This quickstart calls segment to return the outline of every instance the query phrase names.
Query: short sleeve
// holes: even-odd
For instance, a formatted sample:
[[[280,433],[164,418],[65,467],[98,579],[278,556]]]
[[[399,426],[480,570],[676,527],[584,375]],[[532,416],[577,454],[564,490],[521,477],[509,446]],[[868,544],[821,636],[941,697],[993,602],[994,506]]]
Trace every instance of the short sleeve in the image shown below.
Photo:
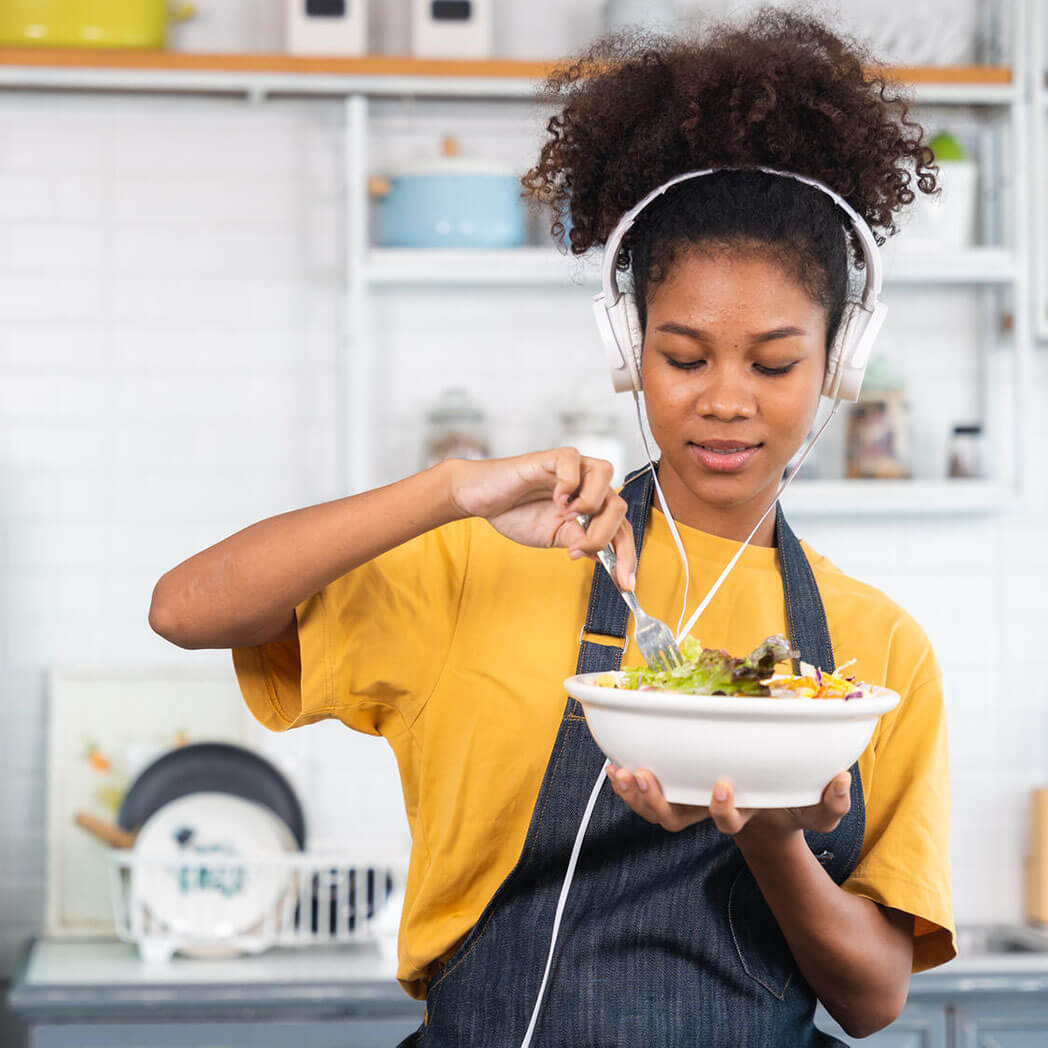
[[[241,691],[252,714],[268,729],[281,731],[333,717],[360,731],[389,736],[412,724],[437,683],[453,640],[469,555],[469,521],[457,521],[428,532],[364,564],[325,587],[296,608],[297,636],[289,641],[233,649],[233,661]]]
[[[934,675],[917,683],[903,697],[896,709],[885,715],[874,738],[875,756],[871,786],[866,795],[866,829],[862,855],[854,872],[842,885],[846,891],[914,915],[914,949],[912,969],[916,973],[946,962],[956,955],[950,864],[950,786],[946,724],[940,672],[931,657]]]

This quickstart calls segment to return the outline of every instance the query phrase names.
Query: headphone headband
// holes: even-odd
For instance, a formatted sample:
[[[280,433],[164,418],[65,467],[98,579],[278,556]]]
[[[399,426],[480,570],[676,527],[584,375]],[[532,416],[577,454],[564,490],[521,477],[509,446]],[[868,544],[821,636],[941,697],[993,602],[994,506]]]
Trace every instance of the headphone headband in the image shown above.
[[[607,353],[614,386],[617,391],[639,390],[641,386],[639,370],[642,335],[634,295],[619,289],[617,279],[617,262],[622,240],[643,210],[655,199],[677,184],[719,171],[759,171],[790,178],[818,189],[830,197],[847,215],[859,239],[865,262],[865,282],[859,303],[846,307],[837,337],[831,350],[823,393],[828,396],[853,401],[857,398],[873,341],[886,316],[886,306],[880,299],[882,284],[882,263],[877,243],[867,223],[840,195],[820,181],[797,173],[755,165],[750,167],[710,168],[683,173],[658,186],[622,216],[606,241],[602,266],[602,292],[594,297],[595,318]]]
[[[602,285],[605,298],[609,305],[617,302],[620,292],[617,282],[617,260],[622,240],[643,210],[657,198],[679,183],[720,171],[747,171],[758,170],[771,174],[787,177],[812,186],[827,194],[848,216],[859,237],[866,265],[866,282],[862,296],[862,304],[869,309],[871,300],[875,302],[881,293],[882,283],[882,270],[880,253],[872,232],[866,222],[840,195],[820,181],[799,174],[761,166],[711,168],[692,171],[676,176],[648,193],[640,202],[623,215],[606,242],[602,267]]]

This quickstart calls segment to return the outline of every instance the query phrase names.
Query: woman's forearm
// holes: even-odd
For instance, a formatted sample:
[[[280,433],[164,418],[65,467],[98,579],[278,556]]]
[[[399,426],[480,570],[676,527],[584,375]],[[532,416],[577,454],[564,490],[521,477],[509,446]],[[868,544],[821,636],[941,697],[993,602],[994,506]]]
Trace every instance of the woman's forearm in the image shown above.
[[[734,837],[787,941],[798,966],[824,1006],[850,1036],[864,1037],[889,1024],[899,1014],[907,998],[912,958],[912,916],[883,908],[871,900],[850,894],[837,885],[816,860],[799,829],[781,838],[762,838],[755,826],[751,833],[741,832]]]
[[[290,635],[294,628],[294,610],[300,602],[359,565],[427,531],[463,516],[450,496],[449,463],[445,462],[386,487],[267,518],[242,530],[186,560],[163,575],[154,588],[149,621],[155,632],[184,648],[220,648],[258,644]]]

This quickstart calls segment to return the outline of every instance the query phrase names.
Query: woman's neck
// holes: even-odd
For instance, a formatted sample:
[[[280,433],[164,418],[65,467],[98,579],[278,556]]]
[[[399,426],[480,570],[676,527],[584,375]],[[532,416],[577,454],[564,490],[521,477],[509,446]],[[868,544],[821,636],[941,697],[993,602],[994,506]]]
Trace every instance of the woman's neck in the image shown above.
[[[683,482],[673,469],[660,462],[658,468],[658,480],[674,520],[687,526],[720,537],[739,542],[745,541],[759,518],[772,502],[778,485],[769,486],[742,503],[720,506],[700,500]],[[753,546],[775,547],[775,514],[768,514],[750,541]]]

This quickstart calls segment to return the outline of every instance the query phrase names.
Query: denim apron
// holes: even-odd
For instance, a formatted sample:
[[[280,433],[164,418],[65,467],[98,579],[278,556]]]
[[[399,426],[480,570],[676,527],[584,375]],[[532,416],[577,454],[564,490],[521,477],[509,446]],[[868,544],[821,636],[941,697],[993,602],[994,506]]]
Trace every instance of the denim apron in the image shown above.
[[[636,816],[605,782],[592,815],[566,905],[532,1048],[776,1048],[844,1045],[813,1027],[816,997],[794,961],[786,941],[737,845],[708,819],[680,832],[669,832]],[[523,1039],[545,967],[556,905],[585,805],[605,759],[589,733],[580,703],[568,699],[519,859],[473,927],[428,988],[425,1023],[399,1048],[517,1048]],[[822,602],[808,560],[777,505],[775,530],[790,637],[805,661],[832,670],[833,654]],[[618,669],[626,636],[628,610],[603,568],[595,566],[577,673]],[[835,883],[841,884],[857,864],[864,833],[864,797],[857,764],[852,766],[851,807],[835,831],[827,834],[805,831],[806,841]],[[622,490],[638,551],[641,547],[654,485],[648,467],[631,474]]]

